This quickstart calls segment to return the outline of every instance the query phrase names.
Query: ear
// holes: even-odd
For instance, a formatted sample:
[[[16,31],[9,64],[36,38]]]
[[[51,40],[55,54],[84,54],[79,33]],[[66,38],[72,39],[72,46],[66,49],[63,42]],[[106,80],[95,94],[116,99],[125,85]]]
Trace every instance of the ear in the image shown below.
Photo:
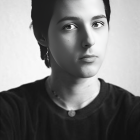
[[[40,31],[36,29],[32,30],[34,31],[34,34],[38,42],[38,44],[40,44],[42,46],[47,47],[48,45],[48,41],[46,36]]]
[[[42,46],[40,43],[38,43],[40,47],[40,51],[41,59],[44,60],[45,58],[46,53],[47,51],[47,47]]]
[[[36,38],[40,47],[41,59],[44,60],[44,57],[47,51],[48,43],[48,41],[40,31],[36,29],[32,30],[34,31],[35,38]]]
[[[46,40],[44,36],[43,38],[43,34],[41,37],[37,39],[38,43],[43,46],[46,47],[48,46],[47,40]]]

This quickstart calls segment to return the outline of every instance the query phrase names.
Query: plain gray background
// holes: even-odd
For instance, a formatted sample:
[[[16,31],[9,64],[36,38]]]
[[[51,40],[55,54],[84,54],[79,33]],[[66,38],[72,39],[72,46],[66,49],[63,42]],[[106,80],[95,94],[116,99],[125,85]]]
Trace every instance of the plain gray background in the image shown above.
[[[42,78],[50,74],[50,70],[46,67],[44,63],[40,58],[40,52],[39,47],[33,35],[33,31],[28,28],[31,22],[31,0],[0,0],[0,91],[7,90],[21,85],[22,84],[34,81]],[[103,78],[106,81],[115,84],[124,88],[128,90],[134,94],[140,96],[140,0],[110,0],[112,12],[111,14],[110,29],[110,34],[106,58],[99,72],[99,77]]]

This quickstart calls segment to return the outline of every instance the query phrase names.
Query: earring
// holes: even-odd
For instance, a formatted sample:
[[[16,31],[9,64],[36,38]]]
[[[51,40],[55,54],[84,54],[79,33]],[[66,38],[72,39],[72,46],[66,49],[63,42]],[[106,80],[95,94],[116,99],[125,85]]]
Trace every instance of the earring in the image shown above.
[[[50,67],[50,63],[49,52],[48,48],[47,47],[47,51],[45,55],[44,56],[45,63],[48,68]]]

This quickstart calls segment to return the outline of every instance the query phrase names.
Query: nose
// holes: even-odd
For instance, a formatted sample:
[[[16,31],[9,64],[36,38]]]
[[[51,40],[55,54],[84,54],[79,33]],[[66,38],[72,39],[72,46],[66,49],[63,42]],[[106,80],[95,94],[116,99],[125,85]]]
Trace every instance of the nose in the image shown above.
[[[85,29],[85,32],[84,30],[83,34],[82,47],[87,49],[88,48],[92,47],[95,43],[95,39],[92,29]]]

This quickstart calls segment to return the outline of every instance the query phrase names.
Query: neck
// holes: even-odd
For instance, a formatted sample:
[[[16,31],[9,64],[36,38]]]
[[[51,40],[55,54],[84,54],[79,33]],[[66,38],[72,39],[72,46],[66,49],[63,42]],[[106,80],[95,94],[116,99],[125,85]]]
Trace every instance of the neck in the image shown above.
[[[98,94],[100,89],[100,83],[97,77],[98,76],[96,76],[89,78],[74,78],[76,77],[58,75],[56,76],[52,75],[48,78],[47,83],[48,84],[49,84],[51,89],[55,91],[65,102],[66,103],[70,106],[72,105],[76,107],[77,106],[82,105],[80,104],[92,97],[93,100]],[[88,102],[87,103],[88,105]]]

